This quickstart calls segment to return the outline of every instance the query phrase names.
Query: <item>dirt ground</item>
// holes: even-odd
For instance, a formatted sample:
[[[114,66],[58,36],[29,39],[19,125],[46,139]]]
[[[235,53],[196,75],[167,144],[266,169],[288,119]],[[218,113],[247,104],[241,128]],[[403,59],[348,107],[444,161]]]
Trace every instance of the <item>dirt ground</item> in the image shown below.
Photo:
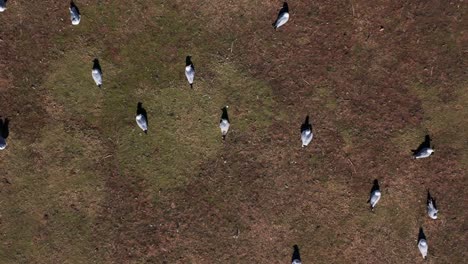
[[[468,126],[467,3],[462,1],[289,1],[291,21],[276,31],[270,26],[283,2],[262,0],[216,1],[76,1],[82,13],[82,23],[75,27],[69,23],[68,2],[11,0],[0,18],[2,26],[0,41],[0,116],[10,118],[9,147],[0,153],[1,180],[0,199],[3,209],[0,214],[0,263],[289,263],[293,244],[299,246],[303,263],[425,263],[416,247],[419,228],[423,226],[429,245],[428,263],[468,263],[467,210]],[[134,107],[142,100],[150,115],[150,130],[147,138],[134,127]],[[411,160],[411,151],[422,142],[426,133],[432,137],[436,153],[426,160]],[[195,89],[190,91],[181,71],[187,54],[192,55],[197,72]],[[231,130],[224,144],[217,127],[222,105],[230,105]],[[301,148],[299,125],[310,115],[315,138],[307,148]],[[104,90],[93,86],[90,71],[94,56],[103,61]],[[438,220],[430,220],[424,212],[427,189],[436,197],[440,211]],[[374,179],[379,180],[383,195],[373,214],[366,203]]]

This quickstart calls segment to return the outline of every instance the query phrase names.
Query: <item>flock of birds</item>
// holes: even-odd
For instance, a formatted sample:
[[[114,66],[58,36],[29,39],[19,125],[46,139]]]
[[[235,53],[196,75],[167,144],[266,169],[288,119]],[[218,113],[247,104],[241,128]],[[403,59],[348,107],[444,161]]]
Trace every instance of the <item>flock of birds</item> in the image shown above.
[[[430,139],[427,135],[425,141],[415,150],[413,150],[413,159],[420,159],[429,157],[434,151],[430,144]],[[312,126],[309,121],[309,116],[307,116],[305,121],[301,128],[301,135],[302,147],[308,146],[313,138]],[[382,193],[377,179],[375,179],[371,190],[368,202],[373,213],[378,202],[380,201]],[[276,20],[272,25],[275,30],[287,23],[290,17],[288,4],[284,2],[283,6],[280,10]],[[228,111],[228,106],[224,106],[222,110],[219,126],[223,140],[225,140],[230,126]],[[136,122],[138,126],[146,135],[148,131],[148,124],[146,112],[142,107],[140,102],[137,109]],[[94,59],[91,75],[94,81],[99,88],[103,85],[103,74],[98,59]],[[195,69],[190,56],[186,56],[185,74],[190,87],[193,88],[195,73]],[[5,149],[7,145],[6,140],[8,136],[8,118],[4,121],[0,118],[0,150]],[[432,219],[437,219],[438,210],[435,200],[428,190],[427,197],[427,214]],[[420,228],[418,238],[418,247],[423,257],[426,258],[428,253],[428,244],[422,228]],[[80,11],[73,1],[70,4],[70,16],[72,25],[79,25],[81,18]],[[298,247],[296,244],[293,248],[292,264],[301,264],[301,260]],[[6,4],[7,0],[0,0],[0,12],[6,11]]]

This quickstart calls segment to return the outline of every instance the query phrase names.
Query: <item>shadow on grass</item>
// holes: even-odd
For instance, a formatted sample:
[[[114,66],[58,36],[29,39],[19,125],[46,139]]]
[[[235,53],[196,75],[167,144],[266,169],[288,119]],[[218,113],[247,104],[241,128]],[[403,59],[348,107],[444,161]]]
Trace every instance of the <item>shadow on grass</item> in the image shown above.
[[[301,133],[306,130],[310,130],[308,129],[312,130],[312,126],[309,121],[309,117],[307,114],[305,121],[301,126]]]
[[[9,135],[9,119],[7,118],[5,118],[4,122],[3,119],[0,119],[0,136],[4,138],[5,139],[7,139]]]
[[[294,245],[293,248],[292,261],[291,259],[292,263],[301,263],[301,259],[299,249],[300,248],[296,245]]]

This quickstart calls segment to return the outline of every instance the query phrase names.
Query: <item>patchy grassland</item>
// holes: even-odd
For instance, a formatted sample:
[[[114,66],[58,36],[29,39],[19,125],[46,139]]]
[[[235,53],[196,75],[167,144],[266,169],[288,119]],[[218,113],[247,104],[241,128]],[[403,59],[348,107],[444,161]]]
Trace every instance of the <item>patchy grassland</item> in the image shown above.
[[[458,19],[467,11],[461,7],[414,3],[353,1],[351,10],[348,2],[325,1],[320,3],[291,2],[292,20],[277,32],[271,30],[270,23],[281,3],[272,1],[125,1],[77,2],[83,16],[81,25],[72,28],[68,21],[67,4],[46,0],[43,7],[34,13],[35,3],[14,0],[2,16],[6,24],[0,65],[10,66],[0,73],[0,114],[12,120],[8,149],[0,152],[1,188],[0,263],[190,263],[215,262],[238,263],[284,263],[290,260],[292,245],[299,244],[304,263],[405,263],[421,261],[415,242],[419,225],[424,227],[430,243],[429,263],[463,263],[466,259],[466,204],[458,199],[466,193],[467,132],[466,62],[461,61],[463,33]],[[437,153],[429,159],[417,163],[409,159],[411,149],[418,145],[426,133],[432,134]],[[306,114],[311,114],[315,135],[311,148],[301,149],[298,130]],[[426,189],[433,191],[441,208],[440,219],[435,222],[425,218],[424,203]],[[373,214],[369,213],[366,202],[373,178],[379,178],[384,196]],[[226,143],[222,143],[218,127],[220,108],[228,104],[232,127]],[[138,101],[143,103],[149,118],[149,131],[147,136],[136,126],[134,118]],[[188,87],[183,70],[186,55],[192,55],[197,73],[193,91]],[[92,59],[98,57],[104,74],[104,87],[98,90],[91,78]]]

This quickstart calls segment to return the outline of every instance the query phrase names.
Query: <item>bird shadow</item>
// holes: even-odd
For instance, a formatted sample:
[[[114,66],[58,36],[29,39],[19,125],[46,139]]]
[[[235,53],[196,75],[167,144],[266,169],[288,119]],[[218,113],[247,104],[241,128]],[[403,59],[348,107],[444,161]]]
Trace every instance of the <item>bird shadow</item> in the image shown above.
[[[221,120],[225,119],[230,123],[229,117],[227,109],[227,106],[226,106],[221,109],[222,111]]]
[[[372,188],[370,192],[370,193],[374,193],[373,192],[380,189],[380,187],[377,179],[374,179]]]
[[[301,126],[301,134],[304,131],[309,129],[312,130],[312,126],[309,121],[309,117],[307,114],[305,121]]]
[[[299,260],[299,261],[301,260],[299,248],[297,245],[294,245],[293,248],[292,260],[290,261],[293,262],[295,260]]]
[[[426,240],[426,236],[425,235],[422,227],[420,227],[418,237],[418,242],[422,239]]]
[[[426,148],[430,148],[431,144],[431,139],[429,135],[426,135],[424,141],[419,145],[417,149],[413,150],[410,150],[414,153],[412,154],[415,154],[419,152],[423,149]]]
[[[436,199],[435,198],[431,196],[429,189],[427,192],[427,202],[428,204],[431,200],[435,208],[437,208],[436,201]]]
[[[187,66],[191,65],[194,70],[195,70],[194,66],[191,60],[191,56],[186,56],[186,66]]]
[[[137,107],[137,109],[136,114],[138,115],[142,114],[144,117],[146,121],[148,127],[149,127],[149,123],[146,110],[143,107],[141,102],[138,102]]]
[[[101,68],[99,60],[96,58],[93,60],[93,68],[91,69],[98,69],[101,73],[102,75],[102,68]]]
[[[75,8],[77,13],[79,14],[77,15],[80,15],[80,11],[78,7],[76,5],[73,0],[70,2],[70,6],[71,10],[73,8]]]
[[[3,121],[4,120],[0,119],[0,135],[5,139],[7,139],[9,135],[9,119],[7,118]]]

